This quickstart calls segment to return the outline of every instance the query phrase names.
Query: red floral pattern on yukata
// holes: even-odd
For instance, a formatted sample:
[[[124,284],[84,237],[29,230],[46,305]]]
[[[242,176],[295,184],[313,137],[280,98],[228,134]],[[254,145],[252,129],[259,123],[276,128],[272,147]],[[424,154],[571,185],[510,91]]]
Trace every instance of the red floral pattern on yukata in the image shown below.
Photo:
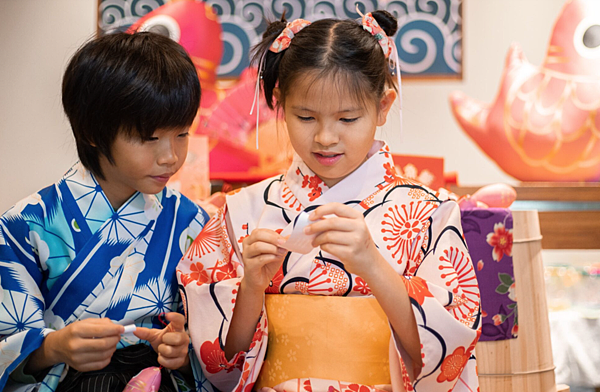
[[[279,294],[280,292],[280,287],[284,277],[282,266],[281,265],[279,269],[271,280],[269,286],[265,291],[265,293],[270,294]]]
[[[371,290],[367,284],[362,278],[356,276],[355,281],[355,286],[352,290],[359,292],[364,295],[369,295],[371,294]]]
[[[412,201],[408,206],[403,203],[399,209],[396,205],[389,207],[387,211],[384,215],[384,219],[381,223],[382,227],[381,231],[384,235],[382,240],[392,243],[386,246],[388,250],[394,250],[392,257],[396,258],[397,255],[408,254],[411,246],[416,237],[417,237],[428,220],[431,214],[437,207],[435,204],[421,201],[416,202]]]
[[[235,367],[227,362],[224,351],[221,348],[219,344],[218,338],[213,342],[207,341],[203,343],[200,349],[201,358],[206,367],[206,371],[213,374],[226,370],[227,372],[231,372]]]
[[[426,297],[434,297],[432,293],[429,290],[426,281],[417,276],[415,276],[408,278],[402,277],[403,282],[406,288],[408,295],[419,303],[419,305],[422,305]]]
[[[298,168],[295,173],[303,177],[302,188],[309,188],[309,194],[308,192],[309,201],[313,201],[322,195],[322,186],[323,182],[317,175],[311,176],[307,175],[303,175]]]
[[[220,225],[220,216],[218,216],[224,212],[221,209],[218,214],[217,214],[208,222],[200,233],[192,243],[184,256],[190,260],[199,257],[201,257],[216,250],[220,243],[222,235],[222,229]]]
[[[442,271],[441,278],[446,281],[446,288],[451,290],[454,296],[451,311],[456,319],[467,325],[471,325],[475,322],[475,318],[480,306],[480,297],[477,280],[473,264],[467,254],[454,247],[450,247],[443,251],[443,255],[439,259],[441,262],[439,268]]]
[[[487,235],[486,240],[489,245],[493,247],[492,255],[495,261],[501,261],[504,255],[512,256],[512,252],[513,236],[512,229],[506,230],[504,223],[500,222],[494,225],[494,232]]]

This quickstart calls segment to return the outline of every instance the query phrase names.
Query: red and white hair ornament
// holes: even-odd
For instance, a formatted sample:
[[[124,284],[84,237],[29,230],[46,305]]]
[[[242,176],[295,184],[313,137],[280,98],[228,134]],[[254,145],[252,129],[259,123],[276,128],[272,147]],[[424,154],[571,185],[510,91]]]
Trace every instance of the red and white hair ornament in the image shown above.
[[[269,49],[270,51],[275,53],[279,53],[289,47],[294,36],[300,31],[306,27],[311,24],[311,22],[303,19],[297,19],[293,21],[288,23],[286,27],[273,42]]]
[[[295,21],[289,22],[282,32],[278,36],[274,41],[269,48],[269,51],[275,53],[279,53],[289,48],[291,41],[297,33],[307,26],[311,24],[311,22],[303,19],[296,19]],[[259,109],[260,81],[262,77],[262,74],[266,52],[260,58],[256,84],[253,103],[251,108],[250,115],[252,115],[256,106],[256,148],[258,149],[259,146],[258,141],[259,115]]]
[[[372,15],[372,13],[368,13],[363,15],[359,8],[359,4],[357,2],[356,8],[357,13],[362,17],[361,23],[364,30],[368,32],[376,38],[383,51],[385,58],[389,60],[390,68],[395,71],[391,74],[396,74],[398,87],[398,95],[400,106],[400,126],[402,123],[402,99],[401,76],[397,49],[393,38],[388,36],[380,26],[377,21]]]

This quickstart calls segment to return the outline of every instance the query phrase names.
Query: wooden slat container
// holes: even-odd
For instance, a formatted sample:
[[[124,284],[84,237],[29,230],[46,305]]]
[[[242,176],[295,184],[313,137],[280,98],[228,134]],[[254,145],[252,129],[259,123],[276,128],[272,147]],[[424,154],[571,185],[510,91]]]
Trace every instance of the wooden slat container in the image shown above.
[[[513,211],[513,260],[518,310],[519,331],[516,339],[477,343],[476,350],[480,387],[480,392],[557,392],[551,345],[543,266],[541,254],[541,236],[537,211]],[[562,387],[561,391],[569,390]]]

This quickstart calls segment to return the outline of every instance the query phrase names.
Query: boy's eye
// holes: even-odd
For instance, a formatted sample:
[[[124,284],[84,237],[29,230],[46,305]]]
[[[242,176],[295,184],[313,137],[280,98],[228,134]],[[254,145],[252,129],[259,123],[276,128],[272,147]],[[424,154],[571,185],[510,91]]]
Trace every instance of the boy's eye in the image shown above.
[[[150,136],[150,137],[142,139],[145,142],[149,142],[159,140],[159,138],[158,137]]]
[[[297,116],[300,121],[310,121],[314,119],[314,117],[306,116]]]
[[[182,137],[183,138],[189,136],[189,132],[185,132],[180,134],[179,133],[178,137]]]
[[[358,120],[358,117],[354,117],[356,118],[340,118],[340,121],[346,123],[350,123],[354,122]]]

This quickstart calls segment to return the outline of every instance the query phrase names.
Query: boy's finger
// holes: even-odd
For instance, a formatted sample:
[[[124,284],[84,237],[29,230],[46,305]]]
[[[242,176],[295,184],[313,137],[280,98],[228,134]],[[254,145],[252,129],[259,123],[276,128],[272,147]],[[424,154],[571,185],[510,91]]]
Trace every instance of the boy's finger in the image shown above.
[[[175,312],[170,312],[165,314],[165,319],[170,322],[169,325],[169,330],[173,332],[184,332],[185,330],[185,318],[182,314]]]
[[[111,322],[109,323],[87,323],[84,325],[78,326],[77,331],[78,335],[84,338],[99,338],[113,336],[122,334],[124,331],[124,327],[120,325]]]
[[[155,336],[161,332],[160,330],[151,329],[143,327],[137,327],[135,331],[133,331],[133,334],[140,339],[143,340],[152,341]]]
[[[189,344],[189,335],[184,332],[168,332],[163,335],[162,343],[166,345],[173,346],[184,346],[187,352],[187,347]]]

